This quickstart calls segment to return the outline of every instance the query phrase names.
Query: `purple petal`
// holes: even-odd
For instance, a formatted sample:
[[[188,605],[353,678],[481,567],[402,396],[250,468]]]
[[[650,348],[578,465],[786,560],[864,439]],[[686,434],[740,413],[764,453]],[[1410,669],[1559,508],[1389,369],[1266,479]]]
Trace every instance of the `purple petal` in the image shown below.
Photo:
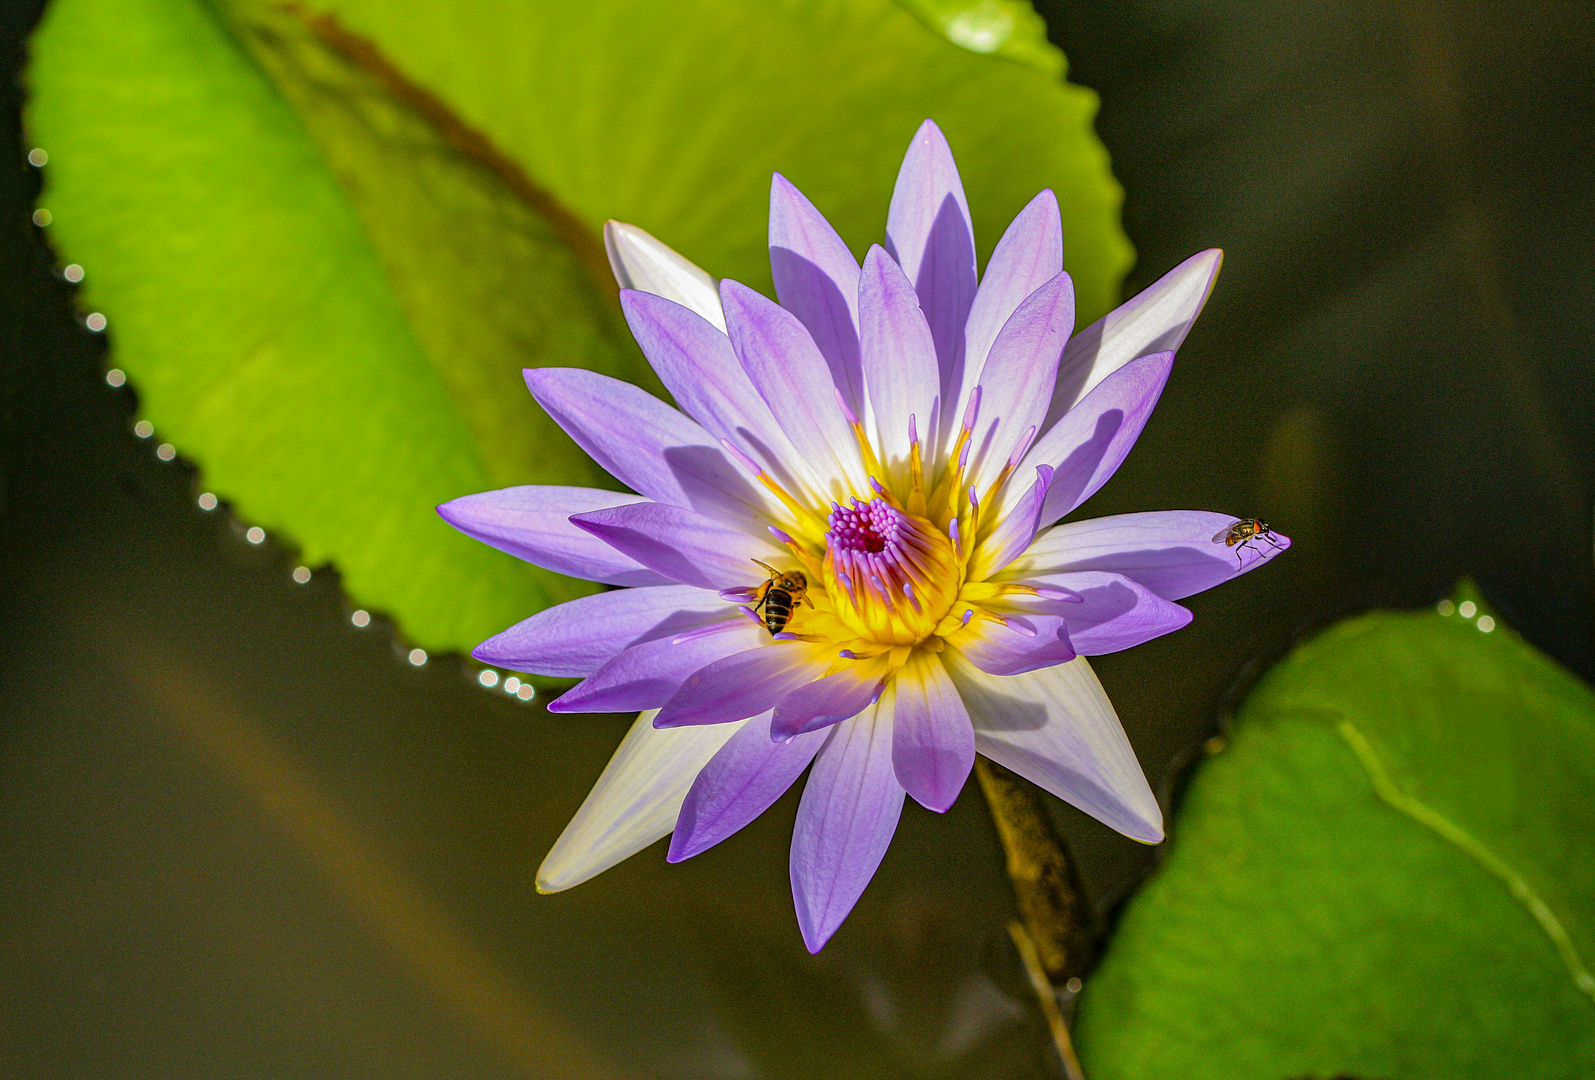
[[[825,475],[850,481],[857,490],[863,490],[865,478],[856,438],[844,415],[829,368],[806,329],[797,318],[763,296],[734,281],[722,281],[722,302],[726,312],[729,336],[745,372],[773,413],[800,457]]]
[[[1198,593],[1248,572],[1290,546],[1291,539],[1275,531],[1242,547],[1231,548],[1210,539],[1238,520],[1232,516],[1200,511],[1166,511],[1113,516],[1058,525],[1039,536],[1022,558],[1012,565],[1004,578],[1033,578],[1095,569],[1122,574],[1166,600],[1177,600]]]
[[[671,584],[671,579],[645,567],[569,522],[571,515],[646,501],[642,496],[587,488],[528,485],[464,496],[437,507],[438,513],[451,525],[478,540],[532,564],[573,577],[615,585],[646,586]]]
[[[621,293],[622,307],[633,334],[668,391],[685,412],[699,422],[714,438],[729,441],[754,458],[771,475],[790,490],[801,490],[805,483],[813,489],[815,479],[738,362],[728,337],[691,310],[663,298],[627,289]]]
[[[1067,662],[1076,656],[1062,616],[1049,614],[1007,614],[1007,625],[990,619],[975,619],[965,628],[949,636],[947,640],[976,667],[990,675],[1011,676]]]
[[[663,637],[670,637],[725,617],[728,605],[712,593],[686,586],[675,585],[612,591],[578,599],[545,610],[478,645],[471,653],[479,661],[520,671],[559,677],[587,677],[631,645]]]
[[[593,788],[537,871],[536,884],[539,892],[557,892],[581,883],[667,835],[696,775],[735,731],[735,725],[662,731],[653,728],[650,713],[636,720]]]
[[[877,698],[884,667],[857,660],[840,671],[796,689],[781,699],[774,710],[771,731],[773,739],[787,739],[852,718],[871,704]]]
[[[940,371],[941,401],[954,401],[963,382],[964,331],[977,286],[974,244],[967,203],[954,159],[943,134],[933,121],[926,120],[916,132],[900,168],[888,215],[886,248],[913,282],[935,342]],[[945,408],[943,426],[948,431],[959,419]]]
[[[977,751],[1123,833],[1146,843],[1158,843],[1163,837],[1161,812],[1108,698],[1084,658],[1012,678],[995,678],[952,656],[948,669],[974,723]]]
[[[1049,427],[1109,375],[1133,359],[1153,353],[1177,350],[1209,297],[1222,261],[1222,252],[1212,248],[1189,258],[1142,292],[1070,340],[1060,365],[1058,381],[1044,426]]]
[[[899,266],[878,246],[872,246],[866,257],[859,285],[859,311],[863,372],[877,438],[876,446],[884,462],[895,463],[894,478],[906,478],[910,448],[909,428],[911,416],[927,421],[941,388],[935,346],[913,287]]]
[[[1023,432],[1042,423],[1056,376],[1058,361],[1074,323],[1073,282],[1066,273],[1057,274],[1023,301],[998,334],[980,377],[981,409],[973,441],[971,460],[978,462],[970,481],[983,491],[996,481]]]
[[[713,662],[689,676],[656,716],[655,726],[664,727],[721,723],[748,718],[770,709],[793,690],[820,677],[822,669],[811,646],[765,638],[763,644]]]
[[[892,681],[893,757],[895,776],[907,793],[927,808],[944,813],[958,797],[973,765],[975,754],[974,734],[966,707],[939,658],[919,652]]]
[[[592,712],[625,712],[658,708],[667,703],[689,676],[720,659],[757,648],[769,640],[765,629],[733,609],[723,619],[678,637],[661,637],[630,646],[592,673],[588,678],[546,706],[553,713]]]
[[[803,323],[829,365],[834,383],[856,415],[864,415],[864,385],[861,371],[857,305],[859,264],[832,226],[797,188],[779,174],[772,177],[769,228],[769,247],[775,287],[780,303]]]
[[[714,846],[751,822],[782,796],[808,766],[829,735],[819,731],[776,742],[770,736],[770,714],[748,719],[699,773],[681,807],[667,858],[670,863],[680,862]]]
[[[960,400],[960,409],[968,392],[980,379],[979,375],[994,340],[1022,302],[1063,270],[1062,234],[1058,203],[1051,189],[1041,191],[1011,223],[992,254],[971,307],[966,330],[966,354],[965,393]]]
[[[645,502],[572,516],[573,523],[642,565],[682,584],[712,591],[758,583],[763,573],[752,560],[773,561],[787,557],[771,544],[679,507]]]
[[[635,385],[574,367],[525,370],[526,383],[542,407],[600,466],[628,486],[657,502],[691,509],[731,524],[761,532],[774,521],[768,512],[775,507],[699,424]]]
[[[1044,527],[1072,511],[1105,484],[1128,455],[1157,402],[1172,366],[1174,352],[1163,352],[1131,361],[1106,379],[1039,439],[1020,466],[1020,471],[1045,463],[1054,465],[1056,471],[1039,521]]]
[[[833,727],[815,762],[800,802],[791,850],[790,875],[798,921],[808,950],[816,954],[846,918],[875,872],[888,847],[901,812],[904,793],[892,772],[892,723],[872,708],[853,720]]]
[[[712,277],[640,228],[612,220],[605,223],[604,232],[605,246],[612,271],[621,289],[638,290],[663,297],[691,309],[724,332],[724,318],[720,308],[718,290]]]
[[[1080,656],[1095,656],[1124,650],[1184,627],[1194,618],[1188,609],[1160,597],[1139,583],[1123,575],[1098,571],[1077,572],[1024,578],[1027,584],[1067,589],[1081,601],[1069,605],[1064,615],[1071,644]]]
[[[1028,492],[1006,515],[988,537],[979,545],[970,566],[969,579],[980,582],[1001,570],[1030,547],[1036,534],[1053,476],[1051,466],[1037,466],[1036,478]]]

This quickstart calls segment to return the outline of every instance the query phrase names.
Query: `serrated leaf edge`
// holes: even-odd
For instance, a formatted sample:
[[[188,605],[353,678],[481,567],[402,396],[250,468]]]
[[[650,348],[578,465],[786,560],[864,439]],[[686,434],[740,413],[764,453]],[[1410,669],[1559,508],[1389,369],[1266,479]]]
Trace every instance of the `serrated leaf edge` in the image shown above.
[[[1471,858],[1487,872],[1502,882],[1535,920],[1550,940],[1577,988],[1595,1005],[1595,981],[1559,918],[1521,875],[1491,850],[1456,823],[1402,790],[1395,782],[1370,742],[1350,720],[1339,717],[1336,728],[1368,776],[1376,793],[1382,801],[1435,833]]]

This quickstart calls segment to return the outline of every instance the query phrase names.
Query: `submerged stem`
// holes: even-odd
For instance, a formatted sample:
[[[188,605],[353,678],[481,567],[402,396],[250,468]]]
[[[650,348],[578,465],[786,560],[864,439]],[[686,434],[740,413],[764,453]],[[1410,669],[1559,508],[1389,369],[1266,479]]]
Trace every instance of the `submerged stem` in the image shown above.
[[[1066,1080],[1086,1080],[1075,1052],[1067,1023],[1064,1018],[1055,990],[1042,967],[1035,943],[1019,919],[1009,921],[1008,930],[1024,965],[1033,989],[1036,993],[1055,1045],[1060,1055]]]

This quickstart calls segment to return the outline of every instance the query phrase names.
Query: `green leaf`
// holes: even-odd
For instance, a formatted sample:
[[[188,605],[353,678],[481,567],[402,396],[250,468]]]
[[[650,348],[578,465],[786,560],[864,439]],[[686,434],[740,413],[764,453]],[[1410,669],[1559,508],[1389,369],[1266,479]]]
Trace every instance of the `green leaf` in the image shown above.
[[[1595,694],[1504,627],[1466,592],[1443,613],[1375,613],[1340,624],[1299,649],[1269,673],[1241,708],[1226,749],[1204,764],[1185,797],[1166,865],[1126,911],[1107,961],[1087,986],[1078,1031],[1082,1056],[1094,1079],[1331,1076],[1481,1080],[1586,1075],[1595,1069],[1595,803]]]
[[[1061,78],[1067,69],[1062,54],[1047,41],[1046,24],[1031,3],[1020,0],[898,0],[901,5],[954,43],[977,53],[999,55],[1033,67]]]
[[[1029,23],[1015,23],[1014,48],[1055,62],[1026,66],[952,45],[889,0],[768,4],[616,1],[563,7],[478,1],[429,7],[344,0],[318,9],[250,0],[58,0],[33,42],[29,134],[51,153],[45,197],[61,256],[86,267],[83,303],[107,314],[115,359],[139,390],[142,413],[246,519],[288,534],[311,563],[334,560],[356,602],[393,613],[423,646],[460,649],[588,586],[528,567],[451,532],[431,507],[457,495],[520,483],[611,484],[534,405],[519,379],[523,366],[589,366],[660,390],[622,324],[597,235],[606,217],[638,223],[714,273],[769,289],[764,223],[770,172],[780,169],[805,189],[860,254],[879,237],[898,159],[920,119],[936,116],[959,154],[983,255],[1036,189],[1058,190],[1083,321],[1113,305],[1131,253],[1116,220],[1120,193],[1090,128],[1096,97],[1055,77],[1063,62]]]

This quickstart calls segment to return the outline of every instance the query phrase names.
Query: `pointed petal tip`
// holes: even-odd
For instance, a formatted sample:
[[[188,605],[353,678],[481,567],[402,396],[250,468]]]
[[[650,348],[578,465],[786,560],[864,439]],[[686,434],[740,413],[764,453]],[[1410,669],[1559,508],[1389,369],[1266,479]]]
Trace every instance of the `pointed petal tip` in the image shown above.
[[[839,928],[845,917],[832,920],[825,920],[817,924],[811,923],[810,918],[800,907],[797,911],[799,927],[805,947],[811,955],[817,955],[824,947]]]
[[[1166,837],[1162,809],[1148,788],[1143,788],[1144,804],[1140,798],[1120,798],[1117,819],[1105,822],[1128,838],[1150,846],[1160,844]]]
[[[564,891],[585,880],[571,873],[568,868],[558,868],[549,866],[553,859],[553,852],[550,852],[538,869],[534,883],[536,892],[541,895],[550,895]]]
[[[1124,832],[1127,837],[1150,846],[1162,843],[1166,838],[1160,811],[1155,820],[1142,823],[1145,827],[1134,832]]]
[[[931,797],[923,798],[912,792],[908,793],[923,807],[933,812],[944,814],[955,804],[962,789],[944,797]]]
[[[1193,270],[1205,270],[1208,275],[1203,301],[1203,305],[1214,287],[1224,260],[1224,250],[1217,248],[1209,248],[1192,256],[1186,262],[1192,265]]]

